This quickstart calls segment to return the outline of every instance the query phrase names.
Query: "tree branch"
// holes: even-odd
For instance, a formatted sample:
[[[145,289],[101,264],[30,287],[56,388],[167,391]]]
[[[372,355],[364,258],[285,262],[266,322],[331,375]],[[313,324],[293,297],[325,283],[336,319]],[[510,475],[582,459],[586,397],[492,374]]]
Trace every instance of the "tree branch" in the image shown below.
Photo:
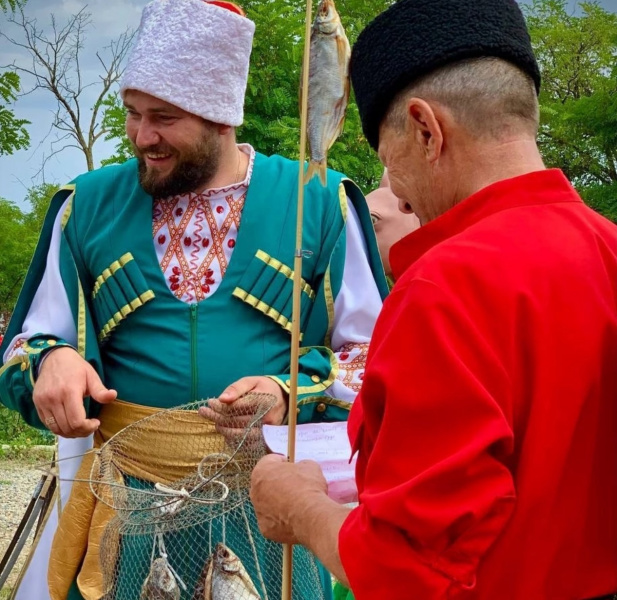
[[[57,105],[53,127],[64,135],[58,139],[64,139],[67,135],[73,138],[86,159],[88,170],[94,169],[93,146],[100,137],[98,119],[100,106],[114,84],[120,79],[123,70],[121,66],[131,46],[134,33],[128,30],[95,55],[104,72],[93,81],[86,81],[82,63],[82,53],[84,49],[86,30],[91,24],[91,15],[83,8],[75,14],[62,26],[57,23],[55,17],[51,15],[51,32],[47,36],[38,26],[36,20],[25,17],[24,10],[20,6],[15,15],[8,20],[18,26],[23,34],[23,40],[14,39],[1,32],[2,37],[15,46],[27,50],[32,62],[30,67],[14,64],[12,68],[31,77],[33,81],[31,88],[26,94],[38,89],[45,90],[53,96]],[[82,102],[84,90],[94,85],[99,89],[88,125],[81,123],[86,112]]]

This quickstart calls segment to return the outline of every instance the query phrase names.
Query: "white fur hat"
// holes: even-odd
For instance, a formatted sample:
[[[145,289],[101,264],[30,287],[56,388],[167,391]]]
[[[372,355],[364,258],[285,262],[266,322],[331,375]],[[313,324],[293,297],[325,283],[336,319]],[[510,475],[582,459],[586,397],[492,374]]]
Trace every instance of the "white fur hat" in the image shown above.
[[[121,96],[130,88],[152,95],[212,122],[239,127],[243,121],[243,110],[253,36],[255,25],[248,18],[204,0],[153,0],[144,8],[136,43],[130,55],[121,85]]]

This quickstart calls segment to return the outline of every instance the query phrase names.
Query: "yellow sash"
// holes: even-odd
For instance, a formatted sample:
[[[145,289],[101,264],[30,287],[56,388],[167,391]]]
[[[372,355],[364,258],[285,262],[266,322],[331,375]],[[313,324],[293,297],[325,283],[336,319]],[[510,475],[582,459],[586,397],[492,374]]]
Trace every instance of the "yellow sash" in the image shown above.
[[[75,481],[72,487],[70,498],[61,514],[58,527],[53,541],[49,564],[48,579],[51,600],[66,600],[73,581],[77,578],[78,587],[85,600],[100,600],[105,594],[103,575],[99,559],[99,551],[102,536],[106,526],[116,513],[113,509],[93,495],[88,482]],[[114,454],[114,461],[123,473],[147,481],[167,484],[193,474],[198,464],[204,457],[202,444],[177,443],[179,435],[188,440],[192,436],[210,436],[208,447],[222,451],[224,447],[224,438],[215,431],[214,424],[199,416],[196,411],[177,411],[173,420],[152,419],[139,426],[141,435],[126,436],[122,455]],[[111,404],[103,406],[100,416],[101,426],[94,436],[94,446],[97,450],[115,434],[136,421],[154,414],[161,410],[116,400]],[[96,453],[92,452],[85,456],[76,476],[75,480],[89,480]],[[109,486],[99,486],[98,495],[110,494]]]

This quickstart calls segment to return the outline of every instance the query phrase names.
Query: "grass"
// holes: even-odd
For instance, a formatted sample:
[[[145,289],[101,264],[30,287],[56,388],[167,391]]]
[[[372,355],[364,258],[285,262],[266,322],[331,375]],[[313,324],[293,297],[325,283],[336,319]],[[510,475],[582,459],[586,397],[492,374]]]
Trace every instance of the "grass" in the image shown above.
[[[43,463],[51,460],[55,446],[51,446],[11,445],[2,445],[0,448],[0,461],[9,461],[22,462],[28,464],[32,464]]]

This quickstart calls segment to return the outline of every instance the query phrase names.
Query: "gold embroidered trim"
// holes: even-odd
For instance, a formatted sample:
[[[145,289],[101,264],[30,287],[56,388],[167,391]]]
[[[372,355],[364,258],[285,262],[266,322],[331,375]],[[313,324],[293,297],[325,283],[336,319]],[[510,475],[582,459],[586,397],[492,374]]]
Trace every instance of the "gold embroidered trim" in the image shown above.
[[[59,191],[65,190],[69,190],[73,193],[70,194],[68,203],[65,209],[61,219],[61,227],[63,231],[72,213],[72,207],[75,194],[75,185],[72,184],[61,187]]]
[[[80,355],[85,359],[86,351],[86,314],[85,297],[81,283],[78,278],[78,317],[77,340],[78,345],[77,349]]]
[[[331,370],[328,376],[328,378],[312,386],[298,386],[298,395],[323,391],[332,385],[332,383],[336,380],[338,373],[338,362],[335,356],[329,348],[324,348],[328,353],[330,358]],[[289,379],[285,380],[275,376],[269,376],[269,378],[276,382],[289,394],[290,392]],[[300,349],[300,357],[308,353],[311,349],[317,347],[305,347]]]
[[[274,308],[268,305],[251,294],[239,287],[236,287],[232,293],[233,296],[243,301],[272,319],[287,331],[291,333],[292,326],[292,322]],[[300,336],[301,341],[303,334],[301,331]]]
[[[278,271],[289,279],[293,281],[294,277],[294,271],[286,265],[272,257],[262,250],[258,250],[255,256],[264,263]],[[312,301],[315,297],[315,293],[311,286],[307,283],[305,279],[301,278],[302,290]]]
[[[334,323],[334,300],[331,281],[330,265],[329,264],[324,277],[324,296],[328,320],[328,325],[325,337],[324,338],[324,344],[329,347],[331,344],[331,339]]]
[[[12,358],[5,363],[0,369],[0,377],[6,371],[10,368],[15,366],[21,363],[21,370],[24,371],[30,368],[30,361],[28,355],[24,354],[22,355],[17,355]]]
[[[353,404],[336,398],[332,398],[328,396],[315,396],[313,397],[305,398],[298,402],[298,407],[309,404],[314,403],[323,403],[327,405],[335,406],[350,411],[353,405]]]
[[[125,319],[127,315],[135,311],[139,307],[151,300],[156,296],[152,290],[148,290],[136,298],[127,305],[123,307],[117,312],[113,316],[102,329],[98,335],[99,342],[102,342],[106,340],[111,332],[118,326],[121,321]]]
[[[96,279],[92,294],[92,298],[94,299],[99,291],[104,282],[114,275],[118,270],[122,268],[128,263],[134,259],[133,255],[129,252],[128,252],[112,263],[109,267],[104,270],[100,276]]]
[[[24,350],[30,354],[37,355],[48,348],[48,347],[43,341],[42,347],[38,348],[31,346],[28,340],[24,340],[22,347],[23,351]]]
[[[339,369],[338,360],[330,348],[322,347],[328,353],[331,367],[331,369],[327,379],[315,385],[311,386],[298,387],[298,395],[312,393],[323,391],[331,386],[337,378]],[[313,347],[305,347],[300,349],[299,356],[301,357],[309,352]]]
[[[346,190],[344,185],[342,182],[339,184],[338,193],[339,201],[342,217],[344,222],[348,221],[347,220],[348,206],[348,202]]]

